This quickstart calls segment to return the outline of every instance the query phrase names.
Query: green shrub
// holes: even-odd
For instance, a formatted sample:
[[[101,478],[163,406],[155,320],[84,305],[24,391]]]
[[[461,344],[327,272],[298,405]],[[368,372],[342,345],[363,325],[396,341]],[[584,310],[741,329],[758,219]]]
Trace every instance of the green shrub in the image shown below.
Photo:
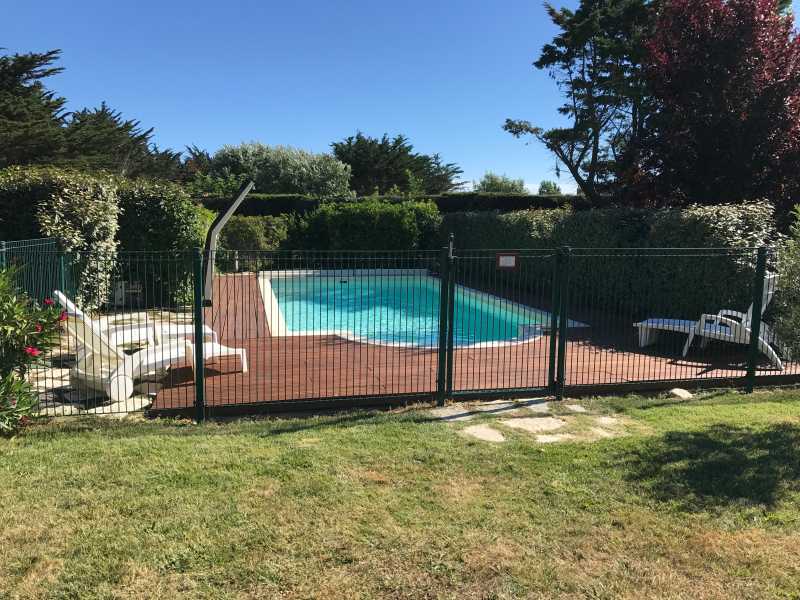
[[[178,185],[168,182],[142,179],[132,180],[118,180],[119,218],[118,240],[120,251],[187,251],[203,245],[213,215],[206,209],[194,203],[186,192]]]
[[[778,270],[779,275],[776,293],[771,313],[774,318],[774,328],[778,337],[785,346],[796,357],[800,350],[800,206],[795,206],[792,212],[793,223],[790,236],[782,246],[779,253]]]
[[[25,378],[30,369],[39,362],[57,342],[63,313],[48,299],[40,307],[14,288],[12,273],[3,269],[0,273],[0,434],[7,435],[14,433],[26,420],[37,400],[35,390]]]
[[[111,178],[51,168],[31,168],[11,167],[0,171],[0,239],[19,239],[45,237],[56,237],[61,249],[70,254],[77,280],[76,298],[88,309],[96,308],[108,298],[111,275],[117,251],[118,206],[116,185]]]
[[[277,250],[287,238],[288,233],[287,226],[287,219],[283,217],[265,217],[242,216],[236,215],[231,218],[221,232],[219,247],[225,250],[252,251],[266,251]]]
[[[408,201],[395,204],[368,200],[348,203],[326,203],[305,217],[292,228],[291,246],[309,249],[330,250],[401,250],[423,249],[435,245],[436,233],[440,224],[440,217],[435,206],[429,202]]]
[[[316,154],[285,146],[269,146],[254,142],[241,144],[237,146],[226,145],[216,152],[211,160],[210,173],[213,177],[227,179],[231,177],[247,176],[254,180],[257,188],[261,193],[282,194],[303,194],[319,198],[350,197],[349,189],[350,167],[328,154]]]
[[[157,253],[140,256],[121,254],[118,269],[118,279],[140,283],[146,291],[146,299],[149,304],[184,303],[190,298],[192,269],[190,251],[203,246],[207,232],[214,215],[211,211],[193,202],[187,193],[178,185],[168,182],[143,179],[130,180],[117,179],[120,210],[118,236],[121,251]]]
[[[273,269],[275,264],[274,257],[270,252],[281,249],[288,237],[289,215],[276,217],[266,216],[261,217],[236,215],[231,218],[221,232],[216,259],[216,266],[222,272],[237,271],[255,271]]]

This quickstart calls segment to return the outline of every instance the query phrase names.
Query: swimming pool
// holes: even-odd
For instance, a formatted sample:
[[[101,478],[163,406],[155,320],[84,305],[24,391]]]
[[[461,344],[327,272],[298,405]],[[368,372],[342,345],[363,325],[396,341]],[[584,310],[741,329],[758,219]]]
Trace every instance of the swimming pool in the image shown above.
[[[387,270],[371,272],[278,272],[260,273],[259,280],[270,330],[276,336],[332,334],[355,340],[385,345],[432,347],[438,345],[440,302],[440,279],[428,275],[426,271],[409,271],[395,272]],[[454,346],[496,345],[522,342],[540,336],[545,328],[549,328],[551,317],[549,313],[457,285],[454,308]]]

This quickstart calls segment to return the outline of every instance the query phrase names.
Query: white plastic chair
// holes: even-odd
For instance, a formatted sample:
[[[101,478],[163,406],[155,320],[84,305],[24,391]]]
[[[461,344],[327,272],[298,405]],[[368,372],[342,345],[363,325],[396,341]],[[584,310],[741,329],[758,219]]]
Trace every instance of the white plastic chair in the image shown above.
[[[723,308],[716,314],[703,314],[698,321],[674,319],[651,318],[633,325],[639,329],[639,346],[644,347],[656,342],[660,331],[672,331],[688,334],[681,355],[686,356],[695,337],[701,337],[703,347],[711,340],[716,340],[746,345],[750,343],[753,312],[752,303],[746,313]],[[760,327],[758,347],[778,369],[783,370],[783,363],[771,345],[779,345],[777,338],[768,325],[762,321]],[[761,309],[762,316],[774,296],[777,279],[777,274],[766,274]]]
[[[80,344],[76,365],[72,371],[72,375],[92,388],[104,391],[112,401],[122,401],[130,397],[134,391],[134,382],[152,373],[159,373],[167,369],[170,365],[188,360],[194,369],[194,345],[187,340],[169,344],[148,346],[132,354],[127,354],[108,338],[95,322],[82,313],[69,315],[66,321],[69,334]],[[247,364],[246,349],[230,348],[215,342],[203,342],[204,361],[208,361],[225,356],[236,356],[240,358],[242,372],[247,373]]]
[[[151,322],[143,324],[123,324],[117,325],[110,323],[104,316],[92,322],[116,345],[141,344],[153,345],[179,341],[194,336],[194,324],[176,324],[156,322]],[[54,296],[68,314],[82,317],[91,320],[80,308],[61,291],[55,289]],[[203,339],[218,342],[217,333],[207,325],[203,325]]]

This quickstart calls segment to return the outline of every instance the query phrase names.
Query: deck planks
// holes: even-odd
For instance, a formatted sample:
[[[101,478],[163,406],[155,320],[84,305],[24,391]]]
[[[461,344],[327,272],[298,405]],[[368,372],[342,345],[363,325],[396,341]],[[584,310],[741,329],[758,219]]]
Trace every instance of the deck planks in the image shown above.
[[[270,335],[256,275],[251,272],[215,277],[213,305],[205,310],[204,319],[219,335],[222,344],[246,349],[250,368],[247,374],[239,372],[236,360],[227,358],[206,365],[206,404],[210,406],[237,405],[278,401],[332,399],[340,397],[383,395],[434,394],[436,387],[438,354],[435,350],[383,346],[349,341],[336,336],[325,335],[274,337]],[[685,360],[672,348],[644,352],[622,345],[622,349],[592,340],[574,340],[567,343],[567,385],[593,385],[648,381],[727,377],[742,377],[745,373],[739,354],[714,363],[699,359]],[[550,338],[546,335],[530,342],[494,348],[459,348],[453,352],[453,390],[462,391],[545,387],[548,379]],[[191,370],[181,366],[170,371],[151,408],[153,412],[177,410],[193,406],[194,386]]]

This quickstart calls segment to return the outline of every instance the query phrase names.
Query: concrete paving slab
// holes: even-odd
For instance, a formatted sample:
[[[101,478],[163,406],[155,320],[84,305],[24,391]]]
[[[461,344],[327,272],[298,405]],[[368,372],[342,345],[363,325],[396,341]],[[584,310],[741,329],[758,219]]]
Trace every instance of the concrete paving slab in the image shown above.
[[[460,431],[462,434],[479,440],[498,443],[506,441],[504,435],[498,430],[493,428],[488,425],[481,424],[467,427]]]
[[[444,421],[464,421],[473,419],[476,415],[465,406],[451,405],[452,406],[437,407],[429,410],[429,414],[436,419]]]
[[[553,417],[522,417],[524,418],[507,419],[500,421],[505,426],[533,433],[556,430],[566,425],[565,421],[561,419]]]
[[[567,441],[571,440],[576,439],[574,435],[570,434],[544,434],[535,436],[536,441],[540,443],[554,443]]]

